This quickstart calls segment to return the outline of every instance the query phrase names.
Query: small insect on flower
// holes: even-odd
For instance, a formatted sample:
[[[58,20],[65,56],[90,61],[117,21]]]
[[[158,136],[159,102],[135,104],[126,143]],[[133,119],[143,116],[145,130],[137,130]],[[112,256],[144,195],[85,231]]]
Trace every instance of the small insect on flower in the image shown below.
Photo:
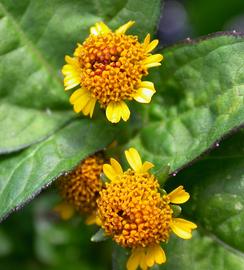
[[[106,183],[106,188],[100,191],[100,196],[97,201],[98,205],[98,214],[101,221],[101,225],[107,235],[111,236],[116,243],[126,248],[131,248],[132,252],[127,264],[127,270],[136,270],[139,266],[144,270],[156,264],[160,264],[165,263],[166,259],[165,253],[160,244],[168,241],[171,233],[173,232],[180,237],[184,239],[190,239],[192,236],[192,230],[198,227],[194,223],[174,216],[174,204],[181,204],[185,202],[190,198],[189,194],[184,190],[183,186],[180,186],[168,194],[162,194],[157,178],[148,171],[153,167],[153,164],[147,161],[142,163],[139,153],[133,148],[125,151],[126,158],[131,167],[128,171],[123,171],[121,165],[113,158],[110,159],[110,164],[103,165],[103,169],[104,173],[110,181]]]
[[[71,172],[65,175],[60,177],[57,182],[58,189],[60,194],[63,199],[63,202],[56,206],[54,210],[60,214],[63,219],[67,219],[71,218],[76,211],[83,215],[88,215],[86,223],[90,224],[95,223],[100,223],[96,214],[97,205],[96,201],[103,186],[103,184],[100,179],[100,175],[102,172],[103,165],[105,161],[103,156],[101,153],[97,153],[97,154],[90,156],[83,161]]]
[[[81,112],[85,115],[92,117],[96,102],[98,102],[102,108],[106,108],[106,115],[108,120],[113,123],[119,122],[121,118],[126,122],[130,116],[130,111],[125,101],[133,99],[141,103],[149,103],[152,96],[155,92],[154,84],[149,81],[142,81],[142,77],[148,75],[148,68],[159,66],[163,58],[162,54],[151,54],[151,51],[158,45],[158,40],[150,41],[149,33],[141,44],[136,36],[124,34],[134,23],[132,20],[120,27],[114,32],[103,22],[99,22],[90,28],[90,34],[86,40],[75,49],[73,57],[67,56],[65,58],[66,63],[62,70],[64,77],[64,85],[66,90],[79,86],[80,88],[74,91],[70,98],[70,102],[74,107],[74,111],[77,113]]]

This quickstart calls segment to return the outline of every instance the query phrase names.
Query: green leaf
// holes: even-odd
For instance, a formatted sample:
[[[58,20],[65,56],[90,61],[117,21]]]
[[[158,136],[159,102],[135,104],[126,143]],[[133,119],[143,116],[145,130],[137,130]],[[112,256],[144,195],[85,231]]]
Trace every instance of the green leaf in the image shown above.
[[[243,196],[244,192],[244,129],[220,144],[218,148],[210,154],[194,165],[178,173],[176,177],[171,177],[166,184],[165,190],[169,192],[180,185],[184,185],[185,189],[190,193],[191,197],[187,203],[182,205],[182,214],[186,219],[194,221],[198,226],[191,240],[184,240],[172,235],[167,244],[162,245],[166,253],[167,263],[154,268],[168,270],[174,269],[181,270],[191,269],[196,270],[200,269],[229,270],[236,269],[240,270],[244,269],[244,258],[243,254],[244,250],[243,242],[244,236],[244,200]],[[114,270],[124,269],[128,257],[128,253],[125,249],[119,248],[114,248]]]
[[[22,108],[20,107],[8,104],[0,104],[0,120],[1,124],[0,135],[0,153],[5,153],[22,149],[29,145],[37,142],[53,133],[56,130],[62,126],[70,119],[71,113],[64,112],[60,113],[52,112],[51,110],[41,111],[33,109]]]
[[[199,230],[193,233],[193,236],[191,240],[186,240],[180,239],[172,235],[168,243],[163,246],[166,254],[166,263],[161,265],[155,265],[150,269],[175,270],[185,270],[189,269],[196,270],[207,270],[205,269],[224,270],[222,269],[229,270],[236,269],[240,270],[244,269],[244,259],[242,254],[237,253],[221,244],[213,237],[206,235]],[[130,254],[130,252],[125,249],[115,246],[114,245],[113,262],[113,270],[122,270],[126,269],[126,263]]]
[[[4,106],[11,105],[19,106],[18,117],[12,118],[12,108],[9,113],[11,121],[0,122],[1,129],[8,130],[0,135],[2,139],[6,143],[1,152],[7,152],[14,151],[40,140],[57,130],[68,119],[62,118],[68,108],[71,113],[72,108],[68,101],[68,94],[64,92],[61,73],[60,71],[64,63],[64,55],[73,53],[77,42],[83,42],[89,33],[89,29],[95,22],[104,20],[115,28],[131,19],[137,22],[132,32],[144,37],[149,32],[153,32],[159,18],[160,0],[146,1],[142,3],[138,0],[116,0],[112,6],[107,0],[91,1],[72,0],[68,1],[63,0],[41,1],[18,1],[0,0],[0,36],[4,37],[0,42],[0,75],[1,79],[0,94],[0,101]],[[16,134],[21,130],[25,130],[29,119],[33,119],[38,114],[37,121],[42,122],[48,121],[46,130],[34,128],[39,124],[32,121],[32,125],[28,126],[28,132],[34,136],[28,136],[27,132],[22,134],[23,138],[14,143],[9,141],[9,133]],[[53,111],[54,118],[48,120],[43,111]],[[0,110],[0,119],[5,119],[8,112]],[[35,113],[32,109],[39,110]]]
[[[173,269],[178,270],[185,270],[189,269],[194,270],[204,270],[208,269],[221,270],[231,270],[236,269],[240,270],[244,269],[244,259],[242,254],[239,254],[221,244],[220,244],[218,240],[201,232],[199,229],[198,232],[195,232],[191,240],[185,240],[174,237],[171,238],[165,249],[167,260],[166,264],[160,266],[158,269],[171,270]]]
[[[138,35],[142,39],[144,39],[147,33],[153,34],[156,30],[158,23],[160,15],[160,11],[162,10],[161,6],[164,1],[156,0],[145,1],[133,0],[129,0],[110,22],[111,26],[116,27],[120,26],[125,22],[129,20],[134,20],[136,23],[130,31],[132,33]],[[111,7],[111,1],[110,4]],[[107,1],[109,0],[104,0]]]
[[[13,215],[0,225],[0,238],[1,268],[7,270],[13,269],[26,270],[42,270],[45,264],[45,270],[67,270],[67,265],[69,265],[69,270],[91,269],[102,270],[107,270],[111,260],[110,241],[95,244],[90,242],[90,237],[94,230],[94,226],[87,226],[79,216],[68,221],[57,220],[52,209],[60,199],[55,190],[49,190],[48,192],[44,192],[30,204],[21,211]],[[96,254],[96,260],[94,260],[94,254]],[[34,268],[31,262],[34,262]]]
[[[219,146],[220,148],[190,168],[178,174],[178,176],[170,181],[171,185],[183,184],[191,195],[191,200],[183,213],[185,213],[203,227],[206,232],[212,235],[222,243],[227,246],[238,252],[244,252],[243,240],[244,238],[244,233],[243,229],[244,225],[244,144],[244,132],[240,132]]]
[[[12,210],[17,208],[25,202],[29,200],[55,179],[63,172],[70,170],[81,160],[87,156],[97,151],[102,149],[111,143],[117,132],[112,125],[105,125],[101,122],[86,120],[81,120],[71,123],[50,137],[45,141],[33,146],[26,150],[19,153],[1,157],[0,162],[0,217],[2,218],[8,214]]]
[[[156,71],[152,72],[153,76],[150,79],[155,82],[157,91],[152,103],[148,108],[149,121],[136,137],[132,139],[128,145],[137,148],[142,155],[144,159],[155,163],[157,169],[170,163],[171,172],[176,171],[191,162],[221,139],[226,134],[237,128],[243,124],[244,114],[244,105],[243,101],[244,87],[244,37],[240,35],[224,34],[219,34],[194,41],[188,41],[182,44],[167,48],[161,52],[165,55],[164,64]]]

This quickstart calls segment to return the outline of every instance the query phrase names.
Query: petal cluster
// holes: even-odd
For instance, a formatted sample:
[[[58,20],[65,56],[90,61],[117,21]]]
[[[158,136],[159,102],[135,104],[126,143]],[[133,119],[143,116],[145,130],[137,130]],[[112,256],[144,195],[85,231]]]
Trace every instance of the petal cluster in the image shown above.
[[[110,164],[103,164],[103,172],[110,181],[106,184],[106,188],[100,191],[100,196],[97,201],[98,205],[98,212],[102,227],[108,236],[109,234],[120,246],[131,248],[132,252],[128,260],[127,265],[127,270],[135,270],[139,267],[144,270],[156,264],[160,264],[166,262],[166,256],[160,244],[168,241],[172,232],[181,238],[189,240],[192,236],[192,230],[197,228],[196,224],[185,219],[173,216],[173,205],[185,203],[190,197],[189,193],[185,191],[183,186],[178,187],[169,193],[162,195],[159,184],[156,177],[148,171],[154,166],[150,161],[142,162],[141,158],[136,149],[132,148],[125,151],[126,158],[131,168],[124,172],[120,163],[111,157]]]
[[[88,157],[84,160],[72,171],[60,177],[57,182],[57,186],[60,194],[63,200],[60,204],[56,206],[54,210],[60,214],[63,219],[70,219],[77,210],[81,214],[89,215],[87,222],[91,224],[97,221],[97,217],[95,213],[97,208],[96,200],[100,191],[101,191],[103,185],[100,176],[103,167],[104,161],[103,155],[100,153],[96,154]]]
[[[126,31],[135,23],[133,21],[129,21],[113,32],[105,23],[101,22],[96,23],[90,30],[90,34],[83,44],[79,44],[74,53],[73,57],[67,56],[65,58],[66,63],[62,70],[64,77],[64,82],[65,90],[69,90],[75,87],[79,86],[79,88],[73,92],[70,98],[70,102],[73,106],[76,113],[82,112],[83,114],[92,117],[96,103],[98,102],[102,108],[106,109],[106,116],[109,121],[113,123],[118,123],[121,119],[127,121],[130,116],[130,111],[126,101],[133,100],[142,103],[149,103],[155,91],[154,84],[149,81],[143,81],[142,77],[148,75],[148,68],[160,66],[163,58],[162,54],[151,54],[158,44],[158,40],[150,40],[149,33],[141,44],[136,36],[126,35]]]

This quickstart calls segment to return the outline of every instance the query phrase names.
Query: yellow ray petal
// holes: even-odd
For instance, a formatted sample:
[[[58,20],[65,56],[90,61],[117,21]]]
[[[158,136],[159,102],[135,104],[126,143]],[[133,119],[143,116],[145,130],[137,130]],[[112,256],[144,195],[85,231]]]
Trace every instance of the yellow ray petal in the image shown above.
[[[114,181],[119,174],[120,176],[123,172],[122,168],[118,161],[114,160],[116,159],[111,158],[110,161],[111,165],[109,164],[104,164],[103,167],[103,171],[106,176],[112,181]]]
[[[146,172],[152,168],[153,166],[154,168],[154,164],[150,162],[146,161],[145,161],[142,166],[141,172]]]
[[[107,33],[111,32],[111,29],[103,22],[98,22],[95,24],[96,25],[90,28],[90,33],[94,35],[106,34]]]
[[[147,81],[141,81],[140,86],[140,88],[146,88],[151,89],[155,91],[154,84],[153,82]]]
[[[150,34],[148,33],[145,38],[143,44],[145,49],[146,47],[147,49],[148,44],[149,46],[150,40]]]
[[[111,158],[110,161],[111,165],[116,173],[118,174],[116,175],[123,174],[123,170],[119,162],[113,158]]]
[[[73,65],[77,65],[78,61],[76,58],[68,56],[67,54],[65,57],[65,60],[68,64]]]
[[[194,223],[185,219],[181,218],[174,218],[174,221],[178,223],[178,224],[181,223],[181,226],[186,228],[187,229],[192,229],[190,230],[195,229],[197,228],[197,225]]]
[[[62,202],[55,206],[55,208],[53,210],[58,213],[60,217],[64,220],[68,220],[69,219],[74,215],[75,211],[75,210],[72,205],[71,205],[66,202]]]
[[[153,266],[155,261],[154,258],[154,249],[153,247],[149,247],[147,248],[146,259],[146,263],[148,267],[152,267]]]
[[[74,66],[69,64],[67,64],[63,66],[62,70],[62,74],[65,75],[71,75],[75,70]]]
[[[96,23],[96,26],[100,34],[105,34],[111,32],[111,30],[105,23],[101,21],[101,22]]]
[[[69,56],[65,56],[65,61],[69,64],[64,65],[62,69],[62,73],[64,76],[64,82],[65,90],[68,90],[76,86],[81,83],[80,69],[78,61],[76,58],[73,58]]]
[[[148,45],[145,49],[147,53],[151,52],[154,48],[156,48],[159,42],[156,38],[155,40],[154,40],[149,44]]]
[[[166,256],[164,251],[160,245],[156,245],[155,248],[155,261],[157,264],[161,264],[166,262]]]
[[[90,119],[93,115],[94,110],[96,103],[96,99],[92,98],[90,101]]]
[[[124,101],[122,101],[120,102],[121,112],[121,116],[124,121],[127,121],[129,119],[130,115],[130,111],[127,105]]]
[[[147,270],[148,269],[146,257],[145,252],[141,257],[140,264],[140,268],[143,270]]]
[[[81,81],[80,77],[75,74],[71,74],[73,75],[65,76],[64,81],[65,90],[70,90],[70,89],[75,87],[75,86],[79,85]]]
[[[133,170],[137,172],[141,172],[142,168],[142,162],[140,156],[138,152],[135,148],[131,148],[127,150],[126,149],[125,154],[126,158],[129,164]]]
[[[146,58],[142,63],[144,66],[148,68],[153,67],[154,67],[162,65],[158,62],[161,62],[163,60],[163,56],[160,54],[154,54],[156,55],[151,55]]]
[[[192,236],[192,230],[197,228],[197,225],[191,222],[184,219],[178,218],[173,218],[171,225],[170,225],[172,230],[175,234],[181,238],[186,239],[186,240],[191,238]]]
[[[87,93],[87,90],[83,89],[85,88],[80,88],[73,92],[69,99],[70,103],[72,104],[76,103],[74,102],[83,95]]]
[[[148,64],[162,61],[163,59],[163,55],[159,54],[153,54],[155,55],[151,55],[146,58],[143,62],[143,64]]]
[[[115,179],[117,175],[117,174],[113,167],[109,164],[104,164],[103,167],[103,171],[107,178],[112,181],[115,180]]]
[[[73,73],[69,73],[71,74],[65,75],[64,80],[64,84],[72,83],[80,81],[80,79],[78,75],[79,74]]]
[[[144,103],[150,103],[152,97],[155,92],[156,92],[154,86],[152,82],[144,82],[144,85],[142,81],[141,86],[137,91],[135,95],[133,97],[137,102]],[[146,86],[147,84],[148,86],[148,87]]]
[[[147,262],[147,266],[149,267],[151,267],[155,264],[161,264],[166,262],[166,256],[164,251],[161,247],[160,245],[155,245],[153,246],[148,248],[147,251],[147,256],[146,254]]]
[[[96,35],[100,34],[99,33],[96,27],[94,26],[90,28],[90,34]]]
[[[94,109],[96,101],[97,100],[91,97],[90,98],[89,100],[82,110],[83,114],[87,116],[89,113],[90,117],[92,117],[92,116]]]
[[[106,115],[108,120],[113,123],[118,123],[120,121],[121,117],[121,109],[120,102],[110,102],[107,107],[106,110]]]
[[[140,265],[141,257],[143,256],[143,252],[141,248],[135,248],[134,250],[133,248],[131,255],[128,260],[127,263],[127,270],[136,270],[139,265]]]
[[[185,191],[183,186],[180,186],[178,187],[168,194],[168,196],[170,200],[171,203],[177,204],[181,204],[187,202],[190,197],[189,193]]]
[[[128,21],[127,23],[119,27],[115,32],[117,34],[125,34],[125,32],[136,22],[134,21]]]
[[[91,98],[89,93],[87,93],[83,95],[77,99],[76,100],[74,104],[74,110],[77,114],[78,113],[83,110],[83,109],[87,104]]]

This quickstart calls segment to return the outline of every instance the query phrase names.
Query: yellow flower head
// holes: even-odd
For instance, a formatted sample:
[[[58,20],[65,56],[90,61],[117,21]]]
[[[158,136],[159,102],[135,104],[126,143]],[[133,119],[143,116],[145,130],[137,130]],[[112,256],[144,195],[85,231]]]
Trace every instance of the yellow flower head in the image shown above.
[[[158,44],[158,40],[154,40],[150,42],[150,37],[149,33],[141,44],[136,36],[124,34],[134,23],[132,20],[120,27],[114,32],[106,25],[102,22],[96,23],[90,30],[90,34],[83,44],[79,44],[74,53],[73,57],[67,56],[65,58],[67,64],[63,66],[62,72],[64,76],[64,82],[65,90],[71,89],[79,85],[80,88],[74,91],[70,98],[70,102],[74,107],[74,111],[77,113],[81,112],[85,115],[92,117],[95,105],[97,100],[101,107],[106,109],[106,115],[109,121],[113,123],[119,122],[121,118],[126,122],[130,116],[130,111],[125,101],[133,99],[141,103],[149,103],[153,94],[155,93],[154,84],[148,81],[142,81],[142,77],[148,75],[148,69],[152,67],[159,66],[163,56],[159,54],[152,55],[151,52]]]
[[[94,214],[97,208],[96,200],[101,190],[103,185],[100,179],[100,175],[102,172],[102,168],[104,163],[104,159],[102,154],[96,154],[91,156],[90,156],[83,161],[71,172],[65,175],[60,177],[58,181],[58,187],[60,194],[64,201],[55,208],[56,211],[60,213],[61,217],[65,219],[69,218],[73,215],[75,210],[82,214],[86,214],[91,215],[86,222],[91,223],[95,223],[95,216]]]
[[[115,159],[111,159],[109,164],[104,164],[103,169],[104,173],[111,181],[106,184],[106,188],[100,191],[100,196],[97,201],[98,205],[98,212],[102,227],[108,235],[112,236],[115,241],[120,245],[127,248],[132,248],[132,253],[127,263],[127,270],[135,270],[139,265],[143,270],[154,265],[155,263],[160,264],[166,262],[166,257],[164,252],[160,245],[161,242],[167,242],[172,232],[184,239],[190,239],[192,236],[192,230],[198,227],[193,223],[181,218],[175,218],[173,215],[172,204],[180,204],[185,202],[190,198],[189,194],[184,190],[183,186],[180,186],[168,194],[162,195],[159,184],[156,177],[148,171],[154,165],[147,161],[143,163],[138,153],[134,148],[125,151],[126,158],[132,169],[128,169],[127,171],[123,171],[121,166]]]

